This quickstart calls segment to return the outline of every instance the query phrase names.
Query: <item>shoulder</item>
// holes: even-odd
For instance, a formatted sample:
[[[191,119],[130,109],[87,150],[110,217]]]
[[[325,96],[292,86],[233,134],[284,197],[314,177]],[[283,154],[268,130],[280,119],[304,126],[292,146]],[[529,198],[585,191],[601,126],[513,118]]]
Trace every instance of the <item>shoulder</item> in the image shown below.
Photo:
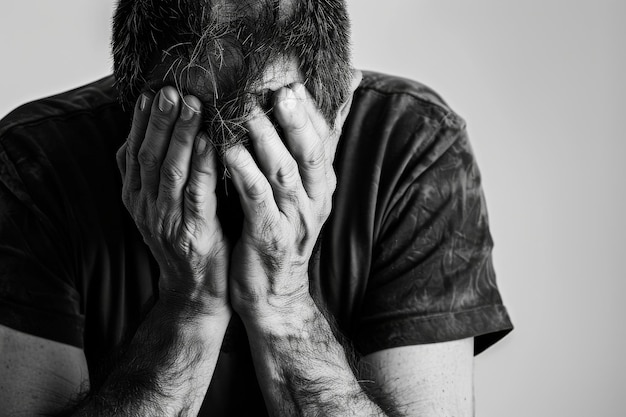
[[[364,70],[363,73],[363,78],[359,88],[365,90],[376,92],[382,95],[390,95],[405,94],[411,96],[417,100],[429,105],[436,105],[440,107],[447,107],[447,105],[440,95],[431,88],[420,82],[399,76]]]
[[[434,90],[421,82],[397,76],[368,71],[363,71],[363,79],[355,96],[356,107],[352,108],[358,111],[379,111],[383,108],[387,108],[390,114],[396,117],[406,115],[410,116],[417,120],[424,120],[438,125],[443,124],[452,127],[465,127],[465,121],[451,109],[441,96]]]
[[[121,110],[117,102],[113,76],[109,76],[88,84],[53,96],[40,99],[21,105],[0,120],[0,137],[6,136],[16,129],[40,126],[42,123],[58,121],[77,116],[99,113],[107,109]]]
[[[63,93],[33,101],[20,106],[0,120],[0,161],[6,165],[11,161],[16,163],[15,168],[19,170],[19,160],[28,164],[22,168],[29,170],[31,164],[65,166],[70,162],[90,159],[96,154],[109,154],[111,150],[119,147],[130,126],[130,116],[125,113],[118,102],[113,77],[110,76]]]
[[[339,168],[352,172],[361,171],[361,177],[368,175],[376,177],[371,179],[377,184],[386,179],[396,181],[405,168],[410,168],[412,176],[427,169],[451,148],[455,146],[468,147],[465,129],[465,120],[452,110],[440,95],[422,83],[397,76],[365,71],[362,82],[355,93],[352,106],[344,127],[337,157]]]
[[[457,141],[465,133],[465,120],[452,110],[439,94],[427,86],[419,82],[400,77],[373,72],[365,71],[363,80],[354,95],[353,103],[343,131],[342,146],[351,153],[357,152],[366,158],[384,158],[394,166],[409,158],[415,162],[422,157],[429,159],[436,158]],[[378,159],[377,164],[384,162]]]
[[[39,189],[42,182],[50,183],[53,179],[61,180],[68,179],[71,184],[85,172],[91,172],[100,168],[96,162],[103,161],[116,151],[128,130],[129,118],[122,109],[116,97],[113,76],[105,78],[63,93],[24,104],[11,112],[0,121],[0,180],[17,196]]]

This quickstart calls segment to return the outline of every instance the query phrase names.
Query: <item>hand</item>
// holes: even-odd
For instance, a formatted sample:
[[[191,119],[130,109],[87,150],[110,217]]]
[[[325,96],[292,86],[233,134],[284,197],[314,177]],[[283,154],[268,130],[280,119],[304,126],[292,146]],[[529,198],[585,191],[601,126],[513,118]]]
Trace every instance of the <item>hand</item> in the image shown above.
[[[328,126],[304,86],[300,84],[278,90],[275,95],[274,114],[284,133],[283,141],[268,118],[261,111],[246,125],[256,159],[241,145],[227,150],[224,159],[240,198],[244,216],[242,235],[234,250],[231,265],[231,299],[233,306],[243,318],[263,319],[267,315],[288,314],[298,308],[300,301],[309,301],[308,263],[319,232],[331,211],[332,197],[336,184],[336,179],[332,164],[340,132],[350,107],[351,99],[343,106],[336,119],[334,129]],[[358,72],[353,85],[353,91],[361,80]]]
[[[190,307],[200,312],[211,311],[228,306],[228,251],[226,242],[216,215],[216,161],[215,152],[204,133],[200,133],[201,103],[194,96],[186,96],[182,101],[174,87],[164,87],[154,98],[144,93],[140,97],[135,108],[131,131],[126,142],[117,153],[117,160],[123,181],[123,201],[159,265],[161,274],[159,282],[160,299],[184,307]]]

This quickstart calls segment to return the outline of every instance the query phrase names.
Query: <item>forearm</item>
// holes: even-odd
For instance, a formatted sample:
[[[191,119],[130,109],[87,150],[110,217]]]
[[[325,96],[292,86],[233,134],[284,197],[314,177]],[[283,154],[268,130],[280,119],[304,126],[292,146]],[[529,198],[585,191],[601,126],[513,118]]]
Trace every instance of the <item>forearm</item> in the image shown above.
[[[230,317],[230,308],[212,315],[199,315],[193,311],[159,301],[138,329],[131,342],[100,389],[90,393],[71,415],[80,416],[144,415],[163,416],[196,416],[212,377],[225,331]]]
[[[271,415],[283,415],[306,416],[312,415],[345,416],[381,416],[385,415],[381,408],[369,399],[359,384],[343,346],[334,335],[329,323],[310,297],[290,313],[271,315],[265,319],[257,320],[253,319],[247,320],[246,324],[257,374],[262,388],[266,404]]]

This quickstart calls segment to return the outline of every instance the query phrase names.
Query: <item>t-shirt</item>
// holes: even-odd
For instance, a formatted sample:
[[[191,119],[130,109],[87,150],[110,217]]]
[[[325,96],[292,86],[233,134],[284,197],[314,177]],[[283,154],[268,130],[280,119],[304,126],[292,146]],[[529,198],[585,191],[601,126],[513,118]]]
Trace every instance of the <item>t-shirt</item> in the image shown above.
[[[417,82],[366,71],[343,129],[335,161],[338,182],[332,212],[319,237],[309,267],[311,293],[334,318],[338,326],[361,355],[388,348],[475,337],[475,353],[480,353],[513,328],[499,294],[492,262],[492,243],[479,171],[468,140],[464,121],[433,91]],[[132,115],[119,106],[112,76],[86,86],[19,107],[0,122],[0,324],[34,335],[83,348],[95,386],[107,372],[106,364],[117,346],[131,336],[158,296],[158,267],[121,201],[121,181],[114,156],[128,134]],[[254,372],[245,332],[241,320],[234,316],[228,328],[206,402],[214,415],[247,415],[250,409],[265,410]],[[228,236],[235,240],[240,230],[242,214],[233,185],[225,178],[218,186],[218,216]]]

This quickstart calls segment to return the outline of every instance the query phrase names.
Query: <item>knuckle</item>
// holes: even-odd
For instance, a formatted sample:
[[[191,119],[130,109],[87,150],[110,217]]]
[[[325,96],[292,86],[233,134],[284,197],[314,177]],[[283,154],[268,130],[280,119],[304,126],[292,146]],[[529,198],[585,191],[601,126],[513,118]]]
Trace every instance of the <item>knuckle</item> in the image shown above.
[[[184,124],[189,122],[183,122],[182,121],[183,125],[177,125],[172,135],[171,141],[175,144],[182,147],[186,147],[190,146],[195,137],[194,136],[191,131],[191,126]]]
[[[131,201],[130,197],[130,193],[129,193],[126,185],[123,186],[122,195],[122,201],[124,205],[127,209],[128,210],[130,206],[130,201]]]
[[[206,195],[203,191],[202,187],[200,187],[194,182],[192,182],[185,187],[185,194],[186,198],[191,204],[196,206],[201,205],[206,201]]]
[[[136,206],[137,195],[127,182],[125,182],[122,187],[122,194],[121,198],[124,205],[131,214]]]
[[[315,169],[320,169],[325,166],[326,161],[324,148],[318,142],[318,146],[313,146],[308,152],[305,156],[305,162],[310,168]]]
[[[330,199],[326,199],[322,205],[320,212],[320,217],[323,223],[330,215],[332,211],[332,204]]]
[[[315,225],[313,222],[304,222],[302,226],[301,239],[303,244],[305,244],[310,241],[315,239],[317,236],[318,232],[317,221]]]
[[[129,156],[130,155],[136,154],[138,150],[141,145],[141,139],[137,137],[136,138],[137,134],[133,134],[132,133],[128,136],[127,140],[125,148],[126,148],[126,152]]]
[[[164,132],[169,131],[170,128],[174,121],[172,117],[166,114],[164,114],[157,112],[152,114],[150,119],[150,123],[153,129],[157,131]]]
[[[137,155],[137,159],[140,165],[145,168],[150,169],[156,168],[158,165],[158,159],[154,153],[145,147],[142,147]]]
[[[268,186],[267,183],[261,175],[254,175],[247,181],[245,189],[246,194],[253,200],[263,200],[267,194],[268,190]]]
[[[119,164],[120,164],[125,161],[127,152],[128,152],[128,147],[125,143],[122,147],[120,147],[116,153],[116,159],[118,163]]]
[[[259,133],[259,142],[266,143],[271,142],[275,139],[277,132],[274,126],[271,122],[267,121],[268,122],[260,124]]]
[[[137,150],[137,146],[134,140],[132,140],[129,136],[127,145],[125,148],[125,154],[127,158],[131,159],[135,158],[135,155]]]
[[[256,115],[250,122],[248,129],[253,133],[250,138],[261,146],[265,147],[273,143],[276,138],[277,134],[276,129],[273,123],[264,115]]]
[[[171,161],[166,161],[161,168],[161,175],[162,181],[171,184],[179,184],[185,181],[185,174],[181,168]]]
[[[300,114],[293,118],[289,127],[290,131],[299,136],[303,136],[309,133],[311,127],[308,119],[304,114]]]
[[[328,188],[331,195],[336,191],[337,185],[337,177],[334,171],[330,170],[331,171],[327,173],[327,176]]]
[[[283,158],[283,162],[277,172],[276,176],[280,183],[287,184],[294,183],[297,179],[299,174],[298,170],[298,166],[296,162],[291,158]]]

